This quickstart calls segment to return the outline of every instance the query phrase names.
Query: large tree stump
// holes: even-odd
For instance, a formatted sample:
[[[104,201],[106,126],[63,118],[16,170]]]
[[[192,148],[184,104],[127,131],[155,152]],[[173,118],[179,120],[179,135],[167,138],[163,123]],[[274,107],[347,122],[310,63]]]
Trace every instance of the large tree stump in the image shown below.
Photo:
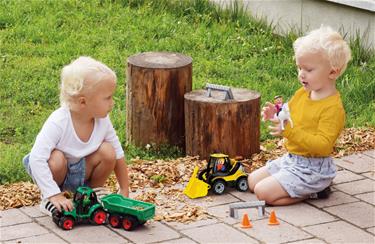
[[[240,156],[248,158],[254,153],[260,152],[260,94],[254,91],[233,88],[232,92],[235,99],[223,101],[224,93],[219,91],[211,91],[212,96],[208,98],[206,90],[196,90],[189,93],[185,94],[185,109],[186,155],[198,155],[203,159],[207,159],[211,153],[218,152],[227,154],[231,157]]]
[[[192,90],[192,59],[181,54],[164,52],[147,52],[128,57],[127,78],[127,112],[126,135],[127,141],[137,146],[143,146],[147,144],[155,144],[157,147],[163,144],[167,144],[180,147],[181,149],[185,148],[184,106],[184,94]]]

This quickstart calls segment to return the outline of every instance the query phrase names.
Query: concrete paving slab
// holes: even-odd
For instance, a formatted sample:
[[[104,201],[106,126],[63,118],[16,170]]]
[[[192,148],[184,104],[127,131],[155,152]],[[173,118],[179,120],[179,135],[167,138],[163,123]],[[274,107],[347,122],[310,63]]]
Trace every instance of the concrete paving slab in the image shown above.
[[[181,239],[177,239],[168,241],[161,242],[164,244],[194,244],[198,243],[193,241],[193,240],[186,238],[179,238]]]
[[[362,180],[355,181],[339,184],[335,185],[335,188],[348,194],[352,195],[364,193],[373,192],[375,189],[375,182],[372,180],[368,179],[364,179]]]
[[[287,222],[296,226],[303,226],[314,225],[329,222],[335,221],[336,219],[335,217],[321,210],[309,205],[306,203],[301,203],[293,205],[276,207],[270,207],[266,208],[267,213],[268,212],[275,210],[277,217]]]
[[[351,243],[369,243],[373,244],[375,240],[373,235],[370,234],[353,225],[350,224],[343,221],[333,222],[324,224],[305,227],[303,229],[315,236],[329,243],[346,243],[344,244]]]
[[[327,207],[332,206],[338,205],[346,203],[356,202],[360,200],[347,194],[339,191],[335,191],[330,194],[329,198],[325,199],[317,199],[307,200],[306,202],[319,208]]]
[[[372,228],[367,228],[366,230],[374,235],[375,235],[375,227],[370,227]]]
[[[111,229],[123,237],[135,243],[144,243],[159,242],[163,242],[169,240],[180,238],[181,236],[180,234],[171,228],[161,223],[156,221],[152,221],[132,231],[126,231],[122,229]]]
[[[46,234],[35,236],[24,238],[14,240],[5,242],[4,244],[19,243],[38,243],[38,244],[42,243],[46,243],[51,244],[49,243],[57,244],[64,243],[68,243],[57,236],[53,234],[49,233],[51,234]]]
[[[364,201],[373,205],[375,205],[375,192],[369,192],[371,193],[367,193],[356,195],[355,196],[355,197],[360,199]]]
[[[370,157],[375,159],[375,150],[367,150],[369,151],[365,151],[361,152],[361,153],[366,155]]]
[[[259,242],[232,227],[229,226],[222,223],[211,225],[208,226],[199,227],[191,229],[180,231],[198,243],[259,243]]]
[[[45,216],[46,217],[36,218],[37,222],[50,230],[61,238],[65,240],[70,243],[94,243],[92,242],[99,243],[97,242],[106,243],[127,243],[127,241],[123,238],[108,228],[102,225],[97,226],[89,224],[83,224],[74,226],[73,230],[65,231],[60,228],[53,222],[51,217]]]
[[[250,192],[251,191],[243,192],[238,191],[234,191],[230,193],[232,194],[230,195],[232,195],[237,198],[241,200],[242,201],[246,201],[244,202],[251,201],[258,201],[258,200],[255,194]]]
[[[363,202],[353,202],[355,203],[350,203],[337,206],[329,207],[323,209],[325,210],[332,214],[337,216],[342,219],[347,221],[362,228],[372,227],[375,226],[375,215],[374,217],[375,210],[374,206]]]
[[[334,159],[334,163],[346,169],[356,173],[362,173],[372,171],[375,167],[375,159],[363,154],[354,154],[338,159]]]
[[[261,219],[263,220],[253,221],[252,223],[253,227],[248,229],[242,229],[239,224],[234,226],[240,229],[247,234],[262,242],[269,243],[281,243],[312,238],[312,236],[304,231],[279,219],[280,225],[276,225],[272,226],[268,225],[268,219]]]
[[[196,206],[200,206],[206,208],[210,207],[215,206],[236,202],[239,200],[230,194],[216,195],[212,194],[210,195],[205,197],[193,199],[189,199],[187,196],[187,203],[189,203]]]
[[[243,217],[244,213],[247,213],[251,221],[259,219],[267,218],[266,213],[264,217],[260,217],[258,214],[258,210],[253,208],[245,209],[240,209],[238,210],[238,214],[239,218],[237,219],[230,217],[229,212],[229,205],[222,205],[220,206],[212,207],[207,210],[209,214],[214,216],[220,220],[226,223],[231,225],[236,223],[240,223]]]
[[[342,171],[338,171],[336,176],[333,181],[333,184],[338,184],[342,183],[349,182],[362,179],[365,177],[360,175],[359,175],[347,170],[340,170]]]
[[[23,213],[18,209],[7,209],[9,210],[1,211],[0,212],[0,227],[1,227],[18,224],[23,223],[32,222],[32,219]]]
[[[47,216],[47,215],[41,212],[39,208],[39,206],[27,206],[29,207],[24,207],[20,208],[21,211],[27,215],[33,218],[41,217],[46,216]]]
[[[209,218],[211,219],[201,220],[189,223],[169,222],[163,222],[163,224],[165,224],[175,229],[180,230],[193,228],[203,226],[214,224],[218,222],[219,221],[215,218]]]
[[[323,244],[327,243],[319,239],[313,238],[312,239],[308,239],[300,241],[293,242],[289,242],[289,244],[311,244],[309,243],[316,244]]]
[[[47,234],[49,231],[36,223],[22,223],[24,224],[19,224],[15,225],[2,227],[1,230],[0,241],[6,241],[19,239],[27,237],[38,236],[38,235]]]
[[[370,171],[372,172],[363,173],[362,175],[369,178],[373,180],[375,180],[375,171]]]

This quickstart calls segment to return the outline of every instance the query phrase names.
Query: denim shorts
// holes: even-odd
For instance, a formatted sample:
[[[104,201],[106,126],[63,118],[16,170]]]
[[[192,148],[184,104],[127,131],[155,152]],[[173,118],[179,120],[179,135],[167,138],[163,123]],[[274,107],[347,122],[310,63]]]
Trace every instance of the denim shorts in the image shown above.
[[[331,157],[318,157],[314,158],[310,157],[305,157],[288,153],[281,157],[271,161],[267,162],[266,167],[268,171],[281,185],[291,198],[303,198],[308,196],[313,193],[321,191],[330,185],[333,179],[336,175],[336,168]]]
[[[81,186],[86,185],[85,179],[86,163],[85,158],[81,158],[78,162],[74,163],[68,163],[67,175],[66,176],[64,181],[62,185],[59,186],[61,191],[65,190],[68,190],[72,192],[75,192],[78,187]],[[23,164],[27,172],[33,179],[35,183],[35,181],[30,168],[29,163],[29,154],[23,158]]]

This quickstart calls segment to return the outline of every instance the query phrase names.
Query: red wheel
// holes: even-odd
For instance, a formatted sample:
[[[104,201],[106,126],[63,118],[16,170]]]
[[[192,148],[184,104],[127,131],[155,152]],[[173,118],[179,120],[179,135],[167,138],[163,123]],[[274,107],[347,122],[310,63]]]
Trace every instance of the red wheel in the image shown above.
[[[125,215],[122,221],[122,226],[125,230],[129,231],[134,229],[138,224],[138,220],[133,216],[127,215],[126,217]]]
[[[119,215],[110,215],[109,217],[109,221],[110,225],[114,228],[117,228],[121,226],[121,219]]]
[[[73,228],[74,224],[74,220],[73,218],[68,216],[63,216],[65,217],[62,217],[59,223],[60,227],[65,230],[71,230]]]
[[[94,224],[100,225],[105,223],[107,215],[105,211],[101,209],[96,210],[94,213],[93,213],[91,218]]]

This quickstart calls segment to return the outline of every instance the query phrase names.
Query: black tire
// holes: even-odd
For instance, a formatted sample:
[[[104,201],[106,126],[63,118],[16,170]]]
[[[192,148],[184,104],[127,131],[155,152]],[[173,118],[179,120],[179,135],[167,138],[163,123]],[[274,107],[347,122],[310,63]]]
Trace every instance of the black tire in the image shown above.
[[[247,177],[241,176],[243,177],[238,178],[236,182],[236,188],[238,191],[245,192],[248,190],[248,184]]]
[[[110,214],[109,217],[108,221],[110,225],[114,228],[118,228],[121,227],[122,221],[121,216],[117,214]]]
[[[213,183],[212,188],[214,193],[218,195],[220,195],[224,193],[225,192],[226,184],[224,180],[217,180]]]
[[[139,224],[138,219],[135,217],[131,215],[126,215],[124,216],[123,217],[122,222],[122,226],[125,230],[130,231],[136,228]]]
[[[60,220],[59,222],[59,226],[64,230],[69,230],[73,229],[75,222],[75,221],[72,217],[68,216],[63,216]]]

